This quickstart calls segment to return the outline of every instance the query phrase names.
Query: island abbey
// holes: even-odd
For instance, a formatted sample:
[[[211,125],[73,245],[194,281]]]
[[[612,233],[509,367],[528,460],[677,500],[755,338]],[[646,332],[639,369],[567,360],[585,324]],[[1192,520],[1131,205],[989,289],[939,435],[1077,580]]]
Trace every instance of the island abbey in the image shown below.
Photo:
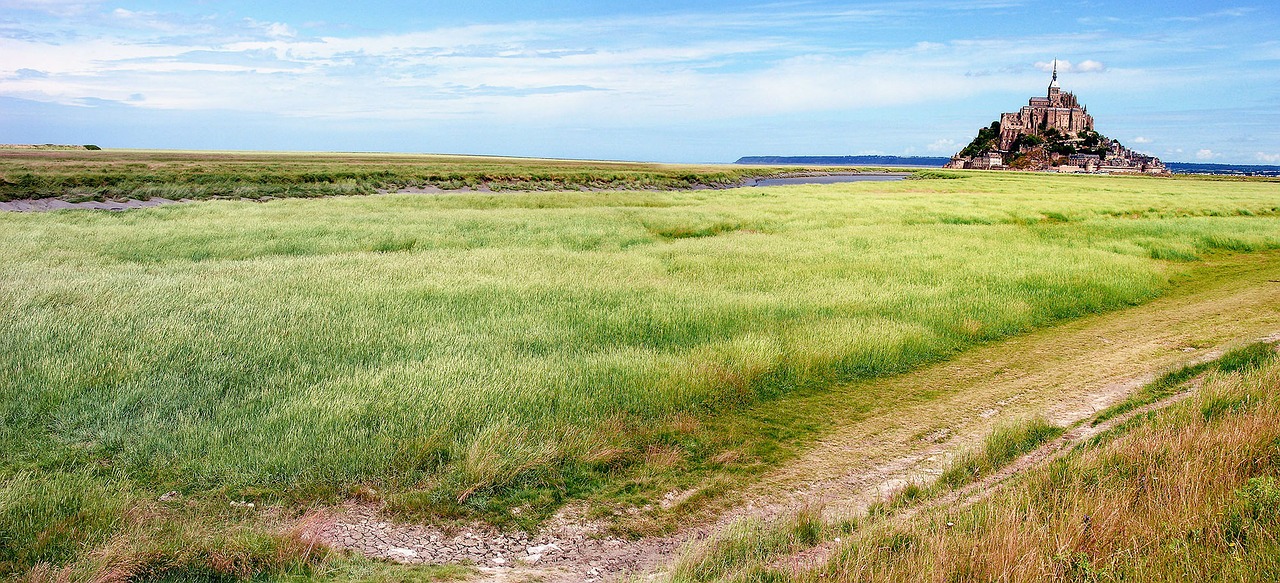
[[[1168,173],[1163,163],[1157,158],[1133,152],[1116,141],[1098,134],[1094,128],[1094,119],[1073,93],[1062,91],[1058,78],[1056,60],[1046,97],[1034,97],[1017,112],[1003,113],[998,121],[979,131],[978,135],[964,150],[952,157],[946,168],[1049,170],[1064,172],[1117,172]]]

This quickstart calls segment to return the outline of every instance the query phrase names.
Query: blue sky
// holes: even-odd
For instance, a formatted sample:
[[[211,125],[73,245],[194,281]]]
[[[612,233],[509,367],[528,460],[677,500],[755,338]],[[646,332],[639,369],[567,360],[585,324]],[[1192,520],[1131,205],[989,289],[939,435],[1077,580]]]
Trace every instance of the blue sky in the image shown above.
[[[1061,82],[1087,105],[1101,132],[1168,161],[1280,164],[1280,19],[1272,2],[1022,2],[1014,0],[845,2],[799,1],[770,3],[638,1],[446,2],[0,0],[0,143],[95,143],[106,147],[430,152],[724,163],[744,155],[953,154],[981,127],[1044,91],[1052,59],[1062,59]]]

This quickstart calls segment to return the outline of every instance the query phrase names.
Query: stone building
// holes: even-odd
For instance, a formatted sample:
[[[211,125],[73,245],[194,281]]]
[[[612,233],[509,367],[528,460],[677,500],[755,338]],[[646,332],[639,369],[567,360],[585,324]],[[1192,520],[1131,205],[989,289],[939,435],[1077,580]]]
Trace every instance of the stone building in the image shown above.
[[[1081,131],[1094,129],[1094,120],[1085,107],[1081,106],[1074,94],[1062,91],[1058,81],[1057,64],[1055,59],[1051,81],[1046,97],[1034,97],[1030,99],[1028,105],[1013,113],[1002,113],[1000,121],[1000,139],[998,148],[1003,151],[1011,150],[1018,137],[1027,134],[1043,134],[1050,129],[1055,129],[1063,136],[1075,136]]]

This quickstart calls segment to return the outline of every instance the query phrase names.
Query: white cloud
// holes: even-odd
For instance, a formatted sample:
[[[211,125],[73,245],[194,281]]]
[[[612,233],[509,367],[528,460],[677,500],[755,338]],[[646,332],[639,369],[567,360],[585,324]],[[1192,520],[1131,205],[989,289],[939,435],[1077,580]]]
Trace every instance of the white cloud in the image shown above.
[[[1199,149],[1195,155],[1196,159],[1201,160],[1212,160],[1220,155],[1209,149]]]
[[[1237,18],[1249,15],[1258,9],[1251,7],[1235,7],[1191,16],[1172,16],[1163,18],[1163,20],[1173,22],[1198,22],[1210,19],[1226,17]]]
[[[103,2],[100,0],[0,0],[0,9],[11,10],[35,10],[59,16],[79,15]]]
[[[1138,144],[1151,144],[1155,140],[1145,137],[1139,136],[1132,139],[1133,143]]]
[[[1265,163],[1272,164],[1280,163],[1280,153],[1272,154],[1261,152],[1257,152],[1256,155],[1257,160]]]
[[[170,21],[158,12],[134,11],[121,8],[115,8],[110,15],[115,18],[115,23],[128,27],[157,30],[169,33],[183,31],[182,23]]]
[[[1093,60],[1086,60],[1074,66],[1072,70],[1076,72],[1086,73],[1093,72],[1100,72],[1105,70],[1106,66],[1101,62]]]
[[[952,153],[959,150],[958,144],[955,140],[949,139],[939,139],[926,146],[926,150],[930,152],[937,152]]]
[[[250,28],[259,30],[268,37],[274,39],[291,39],[297,36],[296,30],[288,24],[279,22],[264,22],[255,20],[251,18],[247,18],[243,20]]]
[[[1072,35],[920,43],[879,50],[835,50],[778,36],[721,33],[729,20],[739,27],[760,22],[769,15],[748,13],[709,18],[631,17],[609,20],[569,20],[460,26],[394,34],[316,37],[300,36],[289,24],[245,19],[223,24],[221,33],[195,36],[159,35],[140,26],[56,44],[30,40],[0,39],[0,95],[75,106],[90,97],[150,108],[244,111],[289,116],[398,119],[484,119],[488,122],[571,119],[576,121],[645,124],[851,110],[919,104],[953,104],[971,96],[996,93],[1028,95],[1040,92],[1045,79],[1024,65],[1045,54],[1134,51],[1134,40]],[[1109,75],[1072,78],[1071,89],[1164,86],[1180,83],[1179,77],[1119,68]],[[633,34],[657,26],[679,29],[678,39]],[[164,21],[164,15],[121,10],[117,18]],[[1001,55],[991,71],[974,71],[974,63],[986,63],[992,55]],[[19,77],[18,68],[47,72],[47,78]],[[1073,67],[1103,70],[1100,62],[1086,60]],[[956,144],[935,143],[929,151],[954,151]],[[139,92],[147,97],[141,102],[127,100]],[[205,26],[172,17],[174,23]],[[1047,72],[1052,62],[1035,64]]]
[[[1042,72],[1049,73],[1056,67],[1060,71],[1066,70],[1071,65],[1070,61],[1063,60],[1059,60],[1053,61],[1038,61],[1034,63],[1034,67]]]
[[[576,40],[573,23],[474,26],[403,34],[341,38],[297,38],[290,27],[276,23],[251,23],[271,39],[196,46],[104,38],[60,45],[0,39],[0,49],[17,67],[51,72],[47,80],[0,80],[0,94],[72,105],[87,97],[123,101],[123,96],[145,93],[147,107],[224,109],[273,112],[287,115],[405,117],[434,118],[484,114],[518,118],[561,116],[658,120],[725,117],[856,108],[936,101],[1019,84],[1017,77],[995,82],[963,76],[963,67],[977,47],[931,43],[849,57],[818,54],[785,55],[791,51],[776,39],[692,40],[682,44],[617,46]],[[721,70],[724,65],[740,63],[749,55],[760,55],[750,66]],[[271,55],[266,61],[243,62],[236,55],[251,54]],[[9,72],[0,64],[0,79]],[[378,100],[368,98],[377,89]]]
[[[1056,62],[1057,69],[1059,73],[1091,73],[1102,72],[1106,70],[1106,65],[1096,60],[1085,60],[1075,64],[1071,60],[1059,59]],[[1038,61],[1034,63],[1034,67],[1039,70],[1048,73],[1054,70],[1055,62],[1051,61]]]

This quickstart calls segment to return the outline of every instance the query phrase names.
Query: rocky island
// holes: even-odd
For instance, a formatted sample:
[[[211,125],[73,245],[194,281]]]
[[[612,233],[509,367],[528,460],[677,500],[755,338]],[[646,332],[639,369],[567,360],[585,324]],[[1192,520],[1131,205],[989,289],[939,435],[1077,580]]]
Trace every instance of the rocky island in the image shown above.
[[[998,169],[1070,172],[1167,174],[1168,170],[1158,158],[1131,151],[1118,141],[1099,134],[1094,128],[1094,119],[1073,93],[1062,91],[1058,81],[1057,64],[1055,60],[1051,82],[1046,97],[1034,97],[1017,112],[1003,113],[999,120],[980,130],[974,140],[950,160],[945,167],[956,169]]]

